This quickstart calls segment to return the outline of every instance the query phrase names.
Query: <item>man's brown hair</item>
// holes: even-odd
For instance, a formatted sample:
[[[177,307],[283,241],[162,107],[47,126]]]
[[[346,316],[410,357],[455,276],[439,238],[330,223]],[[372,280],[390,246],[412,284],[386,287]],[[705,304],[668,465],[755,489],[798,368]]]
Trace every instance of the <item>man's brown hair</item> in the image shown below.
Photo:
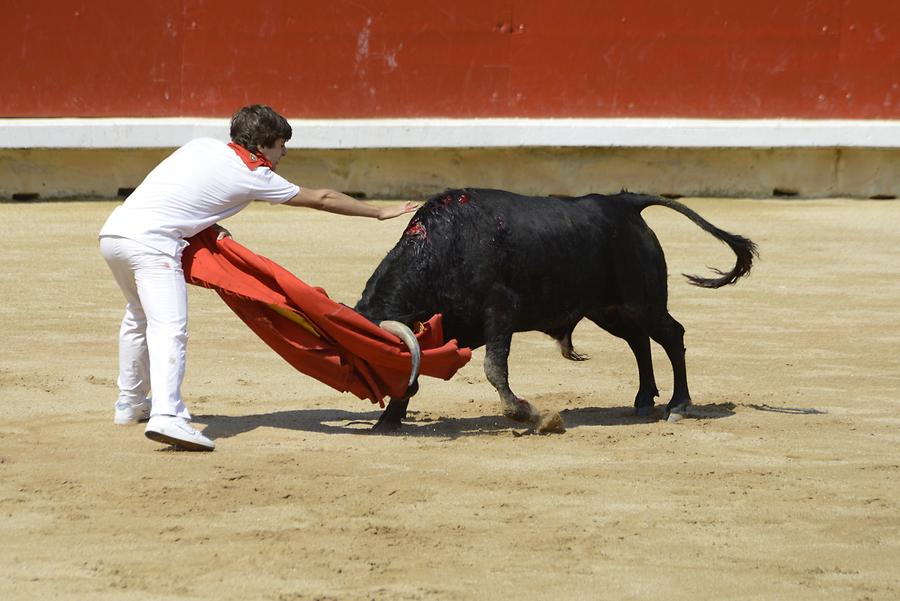
[[[292,129],[286,119],[267,105],[256,104],[243,107],[234,114],[231,120],[230,136],[232,141],[244,147],[253,152],[259,152],[259,147],[272,147],[279,138],[289,140],[292,134]]]

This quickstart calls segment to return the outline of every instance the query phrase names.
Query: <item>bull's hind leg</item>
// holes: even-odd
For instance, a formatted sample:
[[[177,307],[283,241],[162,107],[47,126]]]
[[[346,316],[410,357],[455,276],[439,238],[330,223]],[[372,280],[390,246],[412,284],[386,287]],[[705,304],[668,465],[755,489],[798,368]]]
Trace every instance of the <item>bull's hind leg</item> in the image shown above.
[[[636,415],[643,417],[651,415],[655,404],[654,398],[659,394],[655,380],[650,347],[650,338],[642,327],[633,320],[623,315],[621,311],[614,308],[607,308],[597,315],[588,317],[606,331],[625,340],[634,354],[639,373],[639,389],[635,397],[634,404]]]
[[[691,402],[687,381],[685,356],[684,337],[685,330],[681,324],[666,312],[651,322],[649,336],[663,347],[672,365],[674,382],[673,396],[667,406],[667,413],[683,414]]]
[[[650,345],[650,340],[648,336],[639,334],[633,334],[625,338],[635,357],[639,373],[639,389],[634,399],[635,415],[645,417],[652,415],[655,404],[655,399],[659,394],[654,375]]]

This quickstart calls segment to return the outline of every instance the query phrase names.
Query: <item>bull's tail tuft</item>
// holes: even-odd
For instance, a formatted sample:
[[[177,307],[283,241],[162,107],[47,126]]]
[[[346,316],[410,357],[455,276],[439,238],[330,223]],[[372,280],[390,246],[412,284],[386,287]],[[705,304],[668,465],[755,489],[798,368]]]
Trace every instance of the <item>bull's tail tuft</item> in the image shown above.
[[[697,275],[683,274],[691,284],[701,287],[710,288],[717,288],[727,285],[735,284],[739,279],[750,272],[754,258],[759,256],[756,244],[745,237],[720,230],[716,227],[716,231],[711,233],[730,247],[737,257],[736,263],[733,269],[727,272],[714,268],[710,269],[721,277],[716,278],[702,277]]]
[[[752,267],[754,258],[759,256],[757,245],[749,239],[742,236],[725,231],[711,224],[690,208],[674,200],[651,196],[635,195],[631,197],[638,201],[639,210],[653,205],[664,206],[684,215],[702,229],[727,245],[736,254],[736,262],[734,267],[728,272],[713,268],[710,269],[721,277],[704,277],[696,275],[683,274],[692,285],[707,288],[719,288],[726,285],[734,284],[742,277],[748,274]]]

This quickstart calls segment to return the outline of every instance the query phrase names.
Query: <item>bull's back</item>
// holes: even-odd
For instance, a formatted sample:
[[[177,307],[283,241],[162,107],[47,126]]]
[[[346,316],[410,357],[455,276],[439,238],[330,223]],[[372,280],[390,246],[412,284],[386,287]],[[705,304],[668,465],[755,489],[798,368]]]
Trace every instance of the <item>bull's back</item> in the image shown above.
[[[643,237],[649,231],[638,213],[614,197],[555,198],[522,196],[503,191],[470,189],[452,191],[431,199],[421,210],[418,222],[426,233],[422,242],[431,244],[439,257],[453,257],[452,263],[443,265],[437,277],[442,311],[451,323],[478,321],[485,305],[491,303],[490,295],[510,291],[516,298],[516,329],[550,329],[576,321],[599,303],[614,302],[616,271],[616,256],[623,237]]]

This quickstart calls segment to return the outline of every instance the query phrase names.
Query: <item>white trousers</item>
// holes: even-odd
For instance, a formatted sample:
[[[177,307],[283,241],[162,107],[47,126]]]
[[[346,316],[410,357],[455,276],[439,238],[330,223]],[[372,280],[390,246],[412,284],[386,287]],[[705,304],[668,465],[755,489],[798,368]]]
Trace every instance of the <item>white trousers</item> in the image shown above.
[[[171,256],[129,239],[104,235],[100,240],[100,249],[126,299],[127,303],[119,334],[119,402],[136,404],[148,397],[152,398],[151,415],[171,415],[191,419],[181,396],[181,387],[185,370],[187,334],[187,289],[180,256]]]

